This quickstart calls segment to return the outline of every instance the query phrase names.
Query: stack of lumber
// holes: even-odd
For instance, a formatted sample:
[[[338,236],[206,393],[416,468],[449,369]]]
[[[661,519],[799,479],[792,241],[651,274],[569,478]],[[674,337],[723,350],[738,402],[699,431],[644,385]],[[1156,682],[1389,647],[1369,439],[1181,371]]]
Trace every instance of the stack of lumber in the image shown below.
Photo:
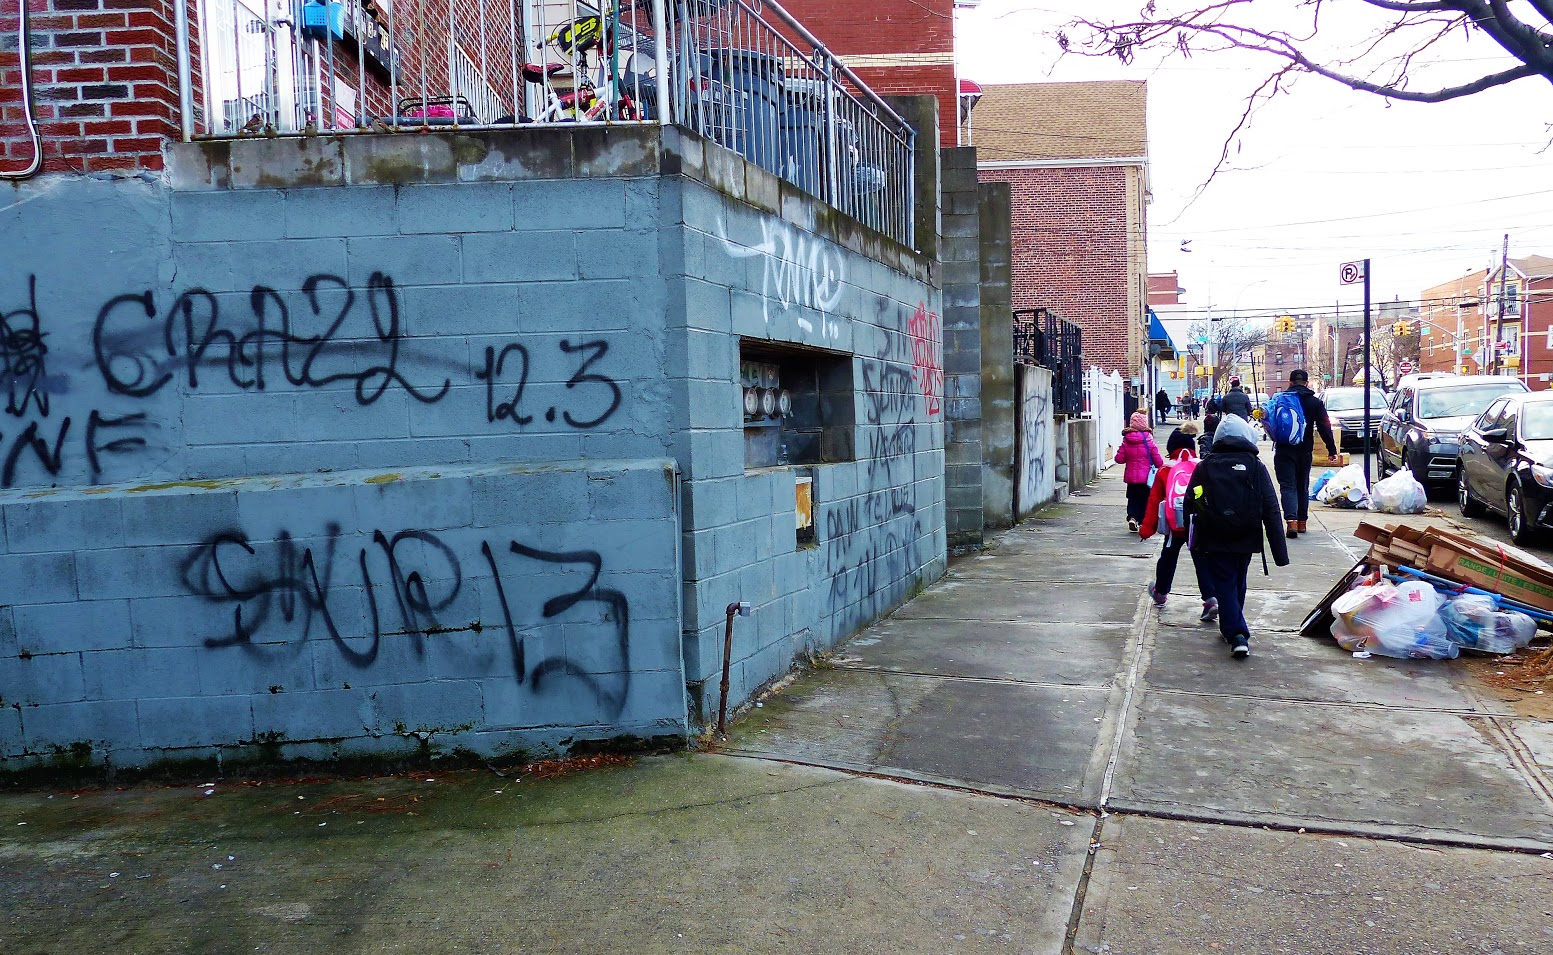
[[[1373,564],[1411,567],[1450,580],[1489,591],[1536,609],[1553,613],[1553,569],[1518,550],[1470,533],[1460,533],[1437,527],[1397,525],[1379,526],[1363,521],[1353,535],[1371,544],[1367,561]]]

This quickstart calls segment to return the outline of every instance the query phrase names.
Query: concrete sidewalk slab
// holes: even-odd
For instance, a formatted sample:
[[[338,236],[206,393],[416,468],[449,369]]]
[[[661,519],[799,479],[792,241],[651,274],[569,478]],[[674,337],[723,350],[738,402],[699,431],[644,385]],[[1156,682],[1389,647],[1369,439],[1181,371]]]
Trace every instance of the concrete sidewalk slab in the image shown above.
[[[1505,752],[1491,742],[1473,718],[1430,711],[1333,705],[1150,691],[1139,700],[1132,732],[1120,760],[1112,805],[1118,809],[1207,816],[1214,819],[1347,828],[1360,832],[1475,839],[1487,844],[1553,849],[1553,804],[1522,776]],[[1225,684],[1233,687],[1233,677],[1226,671]]]
[[[1059,953],[1094,819],[1021,803],[746,759],[668,757],[561,780],[506,780],[483,771],[309,785],[220,786],[207,798],[202,787],[1,796],[0,948],[7,952],[381,953],[415,955],[486,953],[752,953]]]
[[[1062,687],[933,678],[884,672],[840,669],[822,672],[800,680],[739,723],[728,748],[733,752],[926,780],[1077,805],[1096,803],[1105,762],[1100,742],[1114,704],[1113,691],[1094,687]]]
[[[1130,586],[1097,587],[1087,582],[1049,582],[1039,588],[1017,587],[1005,581],[954,578],[942,581],[897,611],[892,619],[1021,620],[1038,622],[1125,625],[1131,624],[1141,609],[1144,583],[1139,581]]]
[[[1030,549],[1013,552],[999,548],[969,556],[954,565],[949,579],[994,579],[1037,583],[1049,581],[1063,581],[1136,586],[1141,576],[1150,576],[1158,555],[1141,551],[1124,555],[1090,554],[1079,560],[1067,559],[1057,547],[1048,547],[1045,551]],[[1031,560],[1038,556],[1046,559]]]
[[[839,665],[925,674],[1059,684],[1111,685],[1123,668],[1132,639],[1131,626],[1033,623],[1010,621],[913,619],[896,615],[848,643],[835,662]]]
[[[1259,632],[1253,639],[1253,656],[1242,665],[1231,662],[1216,627],[1195,622],[1191,625],[1161,625],[1153,642],[1148,685],[1153,689],[1211,694],[1224,693],[1273,699],[1351,703],[1509,715],[1509,706],[1486,700],[1466,688],[1443,661],[1405,661],[1377,657],[1358,661],[1331,640],[1302,637],[1296,634]]]
[[[1230,827],[1113,816],[1105,822],[1075,942],[1075,953],[1201,955],[1205,952],[1334,953],[1462,955],[1466,953],[1529,953],[1553,950],[1553,862],[1534,856]]]

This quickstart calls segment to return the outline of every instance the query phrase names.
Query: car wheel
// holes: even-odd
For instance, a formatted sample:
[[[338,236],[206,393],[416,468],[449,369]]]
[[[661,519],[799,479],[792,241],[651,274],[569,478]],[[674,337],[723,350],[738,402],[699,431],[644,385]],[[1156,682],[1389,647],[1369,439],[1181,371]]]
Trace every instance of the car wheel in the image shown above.
[[[1485,511],[1483,505],[1472,496],[1464,468],[1458,467],[1457,474],[1457,501],[1462,515],[1469,518],[1480,517],[1484,515]]]
[[[1508,526],[1512,541],[1520,546],[1532,543],[1537,536],[1532,522],[1525,512],[1525,498],[1519,484],[1512,482],[1507,489],[1506,498]]]

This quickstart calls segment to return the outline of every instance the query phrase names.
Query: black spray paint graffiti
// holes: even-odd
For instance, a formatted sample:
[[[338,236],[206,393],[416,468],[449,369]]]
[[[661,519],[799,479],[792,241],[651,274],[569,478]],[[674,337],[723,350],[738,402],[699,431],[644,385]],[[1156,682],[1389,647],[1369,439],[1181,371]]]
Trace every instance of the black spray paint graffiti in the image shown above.
[[[29,276],[26,305],[0,314],[0,384],[7,392],[5,411],[25,422],[0,432],[0,487],[11,488],[31,470],[52,480],[67,472],[90,484],[101,481],[110,456],[143,455],[161,425],[134,405],[169,391],[192,394],[210,385],[212,376],[245,391],[273,390],[277,385],[305,389],[348,387],[359,406],[371,406],[393,388],[424,404],[440,403],[463,376],[486,384],[486,424],[530,425],[537,417],[519,407],[536,359],[561,363],[560,375],[547,379],[564,384],[568,400],[541,411],[544,421],[579,429],[595,429],[615,415],[625,399],[621,385],[607,373],[608,340],[558,341],[559,356],[537,355],[518,341],[486,349],[484,367],[465,368],[464,359],[442,360],[405,334],[400,294],[391,276],[373,272],[364,290],[354,288],[342,277],[320,273],[308,277],[291,299],[273,288],[255,285],[246,293],[222,296],[197,287],[180,292],[163,311],[152,290],[115,296],[98,310],[91,332],[91,354],[80,366],[99,377],[103,385],[71,388],[68,375],[46,372],[49,334],[38,307],[36,276]],[[412,384],[403,367],[412,359],[421,366],[442,365],[449,372],[430,384]],[[53,399],[77,392],[72,414],[54,418]]]
[[[45,357],[48,350],[37,310],[36,277],[30,275],[28,286],[28,306],[9,312],[0,312],[0,380],[7,393],[6,412],[17,417],[24,417],[28,403],[35,404],[39,414],[46,417],[49,412],[49,393],[45,386]]]
[[[826,560],[831,577],[830,606],[849,615],[842,621],[843,630],[861,623],[867,611],[858,607],[871,594],[889,605],[902,598],[920,562],[921,519],[917,514],[916,456],[918,437],[917,409],[921,396],[908,355],[899,360],[888,347],[878,358],[860,360],[867,428],[867,455],[861,463],[866,492],[828,507],[825,512]]]
[[[418,402],[433,403],[445,396],[452,384],[445,378],[434,391],[411,386],[398,369],[403,338],[398,298],[391,277],[373,272],[364,297],[380,362],[358,370],[327,370],[331,359],[353,359],[362,339],[341,339],[340,332],[356,308],[357,294],[342,277],[321,274],[308,277],[301,287],[309,318],[319,323],[319,334],[301,334],[295,326],[300,322],[276,290],[258,285],[248,294],[249,313],[224,323],[219,297],[208,291],[194,288],[179,295],[160,319],[152,291],[116,296],[100,309],[93,330],[93,350],[97,366],[110,392],[135,397],[151,396],[174,380],[174,369],[184,371],[189,391],[198,391],[200,364],[218,361],[223,350],[225,373],[230,382],[242,389],[266,390],[267,376],[279,372],[292,386],[320,388],[341,382],[353,383],[358,404],[370,405],[396,384]],[[140,351],[127,347],[147,319],[160,337],[161,348]]]
[[[519,408],[528,380],[531,363],[529,350],[520,343],[510,343],[498,351],[493,347],[486,346],[484,368],[475,372],[476,379],[486,381],[486,412],[489,423],[509,419],[516,425],[529,424],[534,416],[522,414]],[[573,345],[563,338],[559,343],[560,350],[569,355],[584,351],[587,355],[565,384],[568,389],[591,383],[607,388],[611,395],[609,405],[594,418],[578,420],[568,410],[562,411],[562,419],[570,426],[581,429],[591,429],[609,418],[620,405],[623,395],[616,381],[588,370],[608,352],[608,341],[596,340]],[[496,400],[498,383],[513,389],[511,400]],[[510,380],[511,374],[507,369],[507,359],[516,354],[516,381]],[[546,422],[554,422],[557,408],[552,406],[545,411]]]
[[[454,548],[435,534],[421,530],[373,531],[371,545],[357,548],[354,578],[335,579],[341,527],[327,525],[322,553],[299,544],[286,532],[261,553],[239,529],[216,534],[191,552],[180,565],[180,579],[188,591],[211,602],[232,607],[232,633],[204,641],[209,649],[241,647],[255,653],[272,652],[274,640],[255,640],[276,627],[300,628],[300,639],[288,644],[299,653],[318,625],[350,666],[363,670],[376,664],[385,637],[402,636],[412,639],[415,652],[424,655],[426,640],[439,634],[499,628],[505,636],[515,678],[537,692],[562,679],[571,679],[588,691],[612,717],[622,712],[629,689],[630,620],[628,599],[622,591],[598,585],[604,561],[596,550],[548,551],[509,541],[510,554],[549,565],[581,567],[588,577],[580,587],[546,598],[539,608],[541,620],[551,620],[582,604],[600,604],[611,631],[610,657],[619,664],[602,676],[584,669],[564,655],[551,654],[529,665],[524,633],[514,612],[508,580],[516,576],[510,567],[504,572],[488,540],[479,548],[500,608],[501,621],[451,619],[458,599],[476,573],[466,572]],[[342,621],[351,593],[365,596],[368,623],[358,631]]]

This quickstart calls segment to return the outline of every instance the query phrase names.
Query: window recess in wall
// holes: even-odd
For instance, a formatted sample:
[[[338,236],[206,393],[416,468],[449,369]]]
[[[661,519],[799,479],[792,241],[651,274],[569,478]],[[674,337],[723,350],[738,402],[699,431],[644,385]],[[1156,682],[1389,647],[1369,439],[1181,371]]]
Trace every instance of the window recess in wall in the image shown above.
[[[853,460],[855,421],[851,355],[745,340],[740,349],[740,383],[745,442],[745,465],[747,469],[810,465]]]

